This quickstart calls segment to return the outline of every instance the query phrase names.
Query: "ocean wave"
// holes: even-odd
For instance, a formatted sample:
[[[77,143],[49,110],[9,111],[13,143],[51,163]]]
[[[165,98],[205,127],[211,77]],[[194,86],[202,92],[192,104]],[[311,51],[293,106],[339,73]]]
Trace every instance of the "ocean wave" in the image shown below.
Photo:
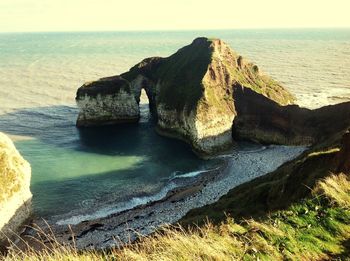
[[[157,193],[153,195],[147,196],[138,197],[134,197],[127,201],[116,204],[112,206],[108,206],[94,212],[90,214],[86,214],[74,215],[68,218],[64,218],[57,221],[56,222],[57,225],[75,225],[81,222],[94,219],[103,218],[113,214],[119,213],[123,211],[132,209],[136,207],[160,200],[164,197],[172,190],[179,186],[175,182],[171,182],[164,187]]]
[[[248,150],[243,150],[239,152],[241,153],[256,153],[261,152],[267,149],[269,147],[265,146],[261,146],[260,148]]]
[[[174,173],[170,179],[171,180],[179,179],[184,178],[192,178],[198,176],[203,173],[205,173],[209,171],[213,171],[219,169],[219,167],[212,169],[199,170],[185,173],[181,174],[177,174],[180,172],[174,172]]]
[[[158,193],[151,195],[138,197],[134,197],[127,201],[120,202],[112,206],[108,206],[101,209],[93,213],[89,214],[74,215],[68,218],[64,218],[57,221],[56,222],[57,225],[74,225],[86,220],[89,220],[106,217],[112,214],[119,213],[123,211],[132,209],[136,207],[160,200],[166,197],[168,193],[172,190],[176,188],[181,187],[181,185],[174,182],[176,179],[191,178],[199,176],[200,174],[219,169],[219,166],[218,168],[193,171],[181,174],[177,174],[180,172],[175,171],[169,180],[168,178],[169,183],[161,189]],[[91,202],[85,202],[86,205]]]

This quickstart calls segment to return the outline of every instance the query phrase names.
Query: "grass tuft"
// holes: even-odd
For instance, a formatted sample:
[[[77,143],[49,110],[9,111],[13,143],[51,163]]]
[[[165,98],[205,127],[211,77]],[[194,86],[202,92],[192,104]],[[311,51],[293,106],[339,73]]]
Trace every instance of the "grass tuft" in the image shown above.
[[[260,220],[249,219],[239,224],[235,223],[233,219],[228,217],[225,222],[219,225],[214,225],[208,222],[205,226],[185,230],[180,226],[169,226],[151,236],[145,237],[136,243],[127,245],[120,249],[114,249],[108,252],[100,252],[93,250],[78,251],[74,246],[65,246],[58,243],[53,236],[47,236],[41,240],[49,240],[50,244],[40,251],[36,251],[32,248],[25,252],[19,251],[13,247],[4,259],[8,261],[19,260],[113,260],[289,260],[318,260],[342,258],[347,255],[346,245],[350,238],[350,179],[344,174],[337,174],[318,182],[313,192],[313,197],[302,201],[291,206],[286,210],[278,211],[264,217]]]

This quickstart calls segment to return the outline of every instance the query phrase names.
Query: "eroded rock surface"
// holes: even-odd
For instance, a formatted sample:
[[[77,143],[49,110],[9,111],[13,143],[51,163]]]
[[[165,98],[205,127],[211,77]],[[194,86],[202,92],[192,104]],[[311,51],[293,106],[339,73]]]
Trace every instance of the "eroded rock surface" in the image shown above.
[[[0,240],[1,244],[6,242],[9,237],[11,239],[29,217],[31,212],[30,204],[32,196],[30,189],[31,168],[29,164],[19,153],[10,139],[2,133],[0,133]]]
[[[104,125],[125,122],[131,122],[138,121],[139,117],[139,109],[137,100],[132,91],[129,82],[119,77],[110,77],[108,78],[104,78],[96,82],[88,83],[82,88],[79,89],[77,96],[78,97],[77,101],[78,107],[82,110],[78,117],[77,126],[90,126],[102,124]]]

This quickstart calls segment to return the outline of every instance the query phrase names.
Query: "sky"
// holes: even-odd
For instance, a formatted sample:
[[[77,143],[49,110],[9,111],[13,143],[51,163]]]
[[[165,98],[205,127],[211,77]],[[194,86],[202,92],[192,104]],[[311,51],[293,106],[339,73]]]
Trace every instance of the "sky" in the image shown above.
[[[0,32],[28,32],[37,31],[41,32],[56,31],[120,31],[143,30],[189,30],[196,29],[200,30],[219,29],[270,28],[306,28],[339,27],[350,27],[350,0],[234,0],[0,0]]]

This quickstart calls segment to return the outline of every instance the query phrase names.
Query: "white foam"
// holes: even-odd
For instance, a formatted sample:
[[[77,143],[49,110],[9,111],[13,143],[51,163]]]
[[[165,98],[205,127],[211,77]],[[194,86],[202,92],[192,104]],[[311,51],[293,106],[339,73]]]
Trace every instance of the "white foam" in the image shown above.
[[[214,157],[219,159],[222,158],[231,158],[236,157],[238,153],[243,154],[256,153],[261,152],[267,149],[267,147],[265,146],[261,146],[260,148],[249,150],[235,150],[230,153],[222,154],[216,157]]]
[[[209,170],[198,170],[200,171],[195,171],[182,174],[175,174],[172,179],[181,178],[189,178],[197,176],[208,171]]]
[[[171,182],[160,190],[161,191],[156,194],[148,196],[140,197],[132,197],[129,201],[117,203],[115,205],[102,208],[90,214],[79,215],[75,215],[69,218],[65,219],[61,219],[56,222],[56,224],[61,225],[74,225],[86,220],[90,220],[94,219],[107,217],[109,215],[132,209],[136,207],[156,201],[160,200],[166,196],[168,192],[177,187],[176,183]],[[179,172],[174,172],[174,174],[170,180],[171,181],[182,178],[190,178],[195,177],[203,173],[219,169],[219,167],[214,169],[199,170],[186,173],[182,174],[176,174]]]
[[[182,174],[176,174],[179,172],[175,172],[175,175],[170,179],[173,180],[179,178],[190,178],[195,177],[201,174],[206,172],[216,170],[220,168],[218,167],[219,168],[211,169],[199,170],[186,173]]]
[[[75,215],[65,219],[61,219],[56,222],[57,225],[75,225],[86,220],[90,220],[107,217],[107,216],[127,210],[132,209],[139,206],[162,199],[166,196],[168,192],[177,187],[176,183],[170,182],[167,186],[163,187],[161,191],[156,194],[148,196],[140,197],[135,197],[126,202],[121,202],[116,204],[112,206],[108,206],[100,209],[90,214],[79,215]]]

